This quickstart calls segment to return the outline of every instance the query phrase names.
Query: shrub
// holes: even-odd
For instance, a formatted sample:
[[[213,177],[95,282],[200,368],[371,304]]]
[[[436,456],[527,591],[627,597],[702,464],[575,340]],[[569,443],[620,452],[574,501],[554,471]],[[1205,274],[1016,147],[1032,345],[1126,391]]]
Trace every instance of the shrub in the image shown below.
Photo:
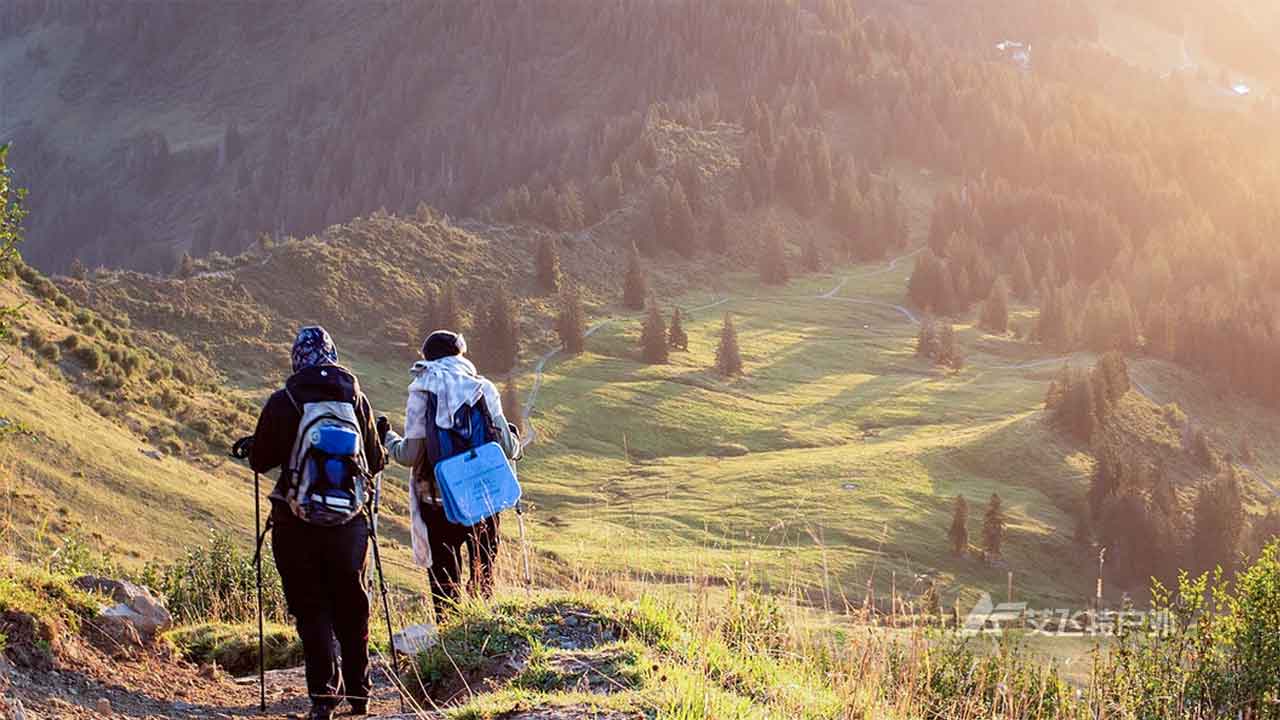
[[[63,349],[70,351],[75,351],[80,344],[81,338],[78,334],[72,333],[64,338],[61,342]]]
[[[96,371],[103,367],[106,361],[105,354],[95,345],[89,344],[85,344],[78,347],[75,352],[76,359],[87,369],[91,371]]]
[[[256,625],[238,625],[219,623],[207,623],[178,629],[163,636],[186,661],[200,665],[215,663],[232,675],[246,675],[258,670],[258,639]],[[265,668],[269,670],[296,667],[304,661],[301,644],[294,629],[278,625],[268,625],[264,636]]]
[[[207,544],[187,551],[184,556],[169,564],[147,564],[140,577],[142,583],[154,589],[164,597],[166,606],[180,623],[212,622],[248,622],[256,620],[256,594],[255,571],[252,554],[243,551],[229,535],[217,533],[211,536]],[[269,554],[269,547],[264,547],[263,567],[264,612],[271,621],[285,622],[287,613],[278,574]]]
[[[40,356],[52,362],[57,362],[61,357],[61,353],[59,348],[56,344],[46,343],[38,349]]]
[[[117,368],[112,367],[103,372],[97,383],[100,388],[109,391],[117,390],[123,387],[126,383],[127,379],[121,371]]]
[[[1183,573],[1175,591],[1169,591],[1157,583],[1152,592],[1152,611],[1144,625],[1121,636],[1119,647],[1097,671],[1102,703],[1125,717],[1150,718],[1196,718],[1229,717],[1280,718],[1280,623],[1280,540],[1271,544],[1252,567],[1240,575],[1233,588],[1220,572],[1192,579]]]
[[[143,365],[143,358],[141,354],[135,351],[130,350],[125,352],[121,363],[120,364],[126,375],[131,376],[137,374]]]

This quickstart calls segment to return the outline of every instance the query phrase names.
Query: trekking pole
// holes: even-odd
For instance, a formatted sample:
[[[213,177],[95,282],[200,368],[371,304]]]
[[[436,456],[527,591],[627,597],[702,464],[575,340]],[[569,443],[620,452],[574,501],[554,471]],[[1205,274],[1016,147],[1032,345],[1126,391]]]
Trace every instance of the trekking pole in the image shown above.
[[[257,598],[258,650],[258,660],[260,699],[260,714],[266,714],[265,675],[265,643],[262,575],[262,546],[267,532],[261,530],[260,487],[260,475],[255,470],[254,479],[255,531],[256,540],[255,563]]]
[[[255,469],[254,475],[255,541],[255,550],[254,559],[256,583],[258,638],[258,668],[260,697],[259,714],[265,714],[267,710],[265,688],[265,652],[264,609],[262,579],[262,546],[272,524],[269,518],[264,527],[261,518],[260,485],[260,474]],[[233,444],[230,454],[234,459],[249,460],[253,437],[245,437]]]
[[[517,502],[515,509],[517,516],[518,525],[523,561],[523,566],[526,594],[527,597],[531,597],[532,589],[532,581],[528,547],[526,539],[523,502]]]
[[[397,680],[399,669],[398,652],[395,643],[387,589],[377,537],[377,522],[380,502],[381,474],[379,473],[375,479],[374,499],[370,523],[370,536],[375,566],[379,580],[380,591],[388,635],[388,639],[392,662],[392,678],[393,685],[397,684]],[[405,713],[405,702],[403,692],[397,692],[399,699],[401,714]]]

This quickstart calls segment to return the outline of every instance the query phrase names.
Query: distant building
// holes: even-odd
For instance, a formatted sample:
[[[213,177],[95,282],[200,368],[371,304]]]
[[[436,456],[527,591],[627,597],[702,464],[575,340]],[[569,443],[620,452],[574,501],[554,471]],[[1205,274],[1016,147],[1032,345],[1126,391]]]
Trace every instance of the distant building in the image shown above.
[[[1030,44],[1026,44],[1016,41],[1007,40],[997,43],[995,47],[997,51],[1024,71],[1030,71],[1032,60],[1031,56],[1032,48]]]
[[[1242,97],[1250,95],[1252,91],[1250,87],[1243,83],[1239,83],[1232,85],[1231,90],[1237,95]]]

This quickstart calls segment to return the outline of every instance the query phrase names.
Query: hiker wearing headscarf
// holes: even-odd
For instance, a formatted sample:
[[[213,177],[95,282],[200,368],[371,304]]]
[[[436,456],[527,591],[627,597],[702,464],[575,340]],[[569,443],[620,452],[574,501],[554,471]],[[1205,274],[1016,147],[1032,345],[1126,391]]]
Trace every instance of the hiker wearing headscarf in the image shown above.
[[[435,481],[434,466],[441,458],[433,457],[431,438],[436,429],[452,429],[459,410],[465,406],[480,407],[489,423],[488,435],[501,446],[507,457],[514,461],[522,455],[517,429],[506,420],[498,391],[492,382],[480,375],[466,355],[466,340],[454,331],[438,330],[430,334],[422,348],[423,359],[412,366],[404,438],[392,432],[386,418],[378,418],[378,428],[390,458],[413,469],[410,482],[411,510],[411,537],[415,562],[427,569],[436,612],[446,611],[460,599],[463,586],[462,553],[466,548],[470,571],[469,592],[483,597],[492,594],[494,566],[499,544],[499,520],[496,514],[470,528],[449,522]]]
[[[310,524],[297,517],[288,505],[289,466],[305,404],[330,401],[353,404],[359,422],[369,473],[376,474],[384,468],[387,458],[378,437],[371,407],[354,373],[339,365],[338,350],[330,336],[322,327],[305,327],[298,332],[291,354],[293,372],[282,389],[275,392],[262,410],[249,452],[250,466],[262,474],[277,468],[283,469],[271,495],[272,550],[290,614],[294,617],[305,655],[307,689],[312,703],[310,719],[329,720],[345,698],[354,714],[366,714],[370,687],[368,646],[370,606],[365,581],[369,528],[363,513],[344,525],[332,527]]]

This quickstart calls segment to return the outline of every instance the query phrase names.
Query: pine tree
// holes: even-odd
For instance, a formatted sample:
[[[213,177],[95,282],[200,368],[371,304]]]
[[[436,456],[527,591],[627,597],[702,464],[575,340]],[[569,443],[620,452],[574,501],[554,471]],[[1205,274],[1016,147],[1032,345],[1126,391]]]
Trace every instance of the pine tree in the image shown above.
[[[727,252],[729,244],[728,239],[728,208],[721,198],[717,201],[714,213],[712,217],[712,225],[709,240],[709,247],[715,252],[723,254]]]
[[[917,358],[933,360],[938,354],[938,347],[937,327],[935,322],[931,316],[926,316],[921,323],[917,339],[916,352]]]
[[[736,328],[731,314],[725,313],[719,343],[716,353],[716,368],[719,373],[727,377],[738,375],[742,373],[743,365],[740,353]]]
[[[642,332],[640,340],[643,361],[650,364],[665,364],[668,360],[668,348],[665,323],[657,304],[656,300],[650,300],[648,313],[642,327]]]
[[[670,326],[668,330],[668,344],[671,349],[677,349],[683,351],[688,351],[688,338],[687,334],[683,328],[683,317],[680,309],[676,308],[673,314]]]
[[[1002,278],[997,278],[993,285],[989,296],[983,305],[980,323],[983,329],[991,333],[1003,335],[1008,331],[1009,316],[1008,309],[1008,292]]]
[[[1221,567],[1230,572],[1236,560],[1244,523],[1244,513],[1238,476],[1234,468],[1227,468],[1220,473],[1217,478],[1202,485],[1197,496],[1193,510],[1193,529],[1191,546],[1194,550],[1198,571],[1209,571],[1216,567]]]
[[[764,283],[772,285],[785,285],[790,278],[787,267],[785,245],[781,234],[776,225],[770,223],[765,236],[762,251],[760,255],[760,277]]]
[[[630,255],[624,281],[623,296],[623,303],[625,307],[634,310],[643,310],[648,294],[648,286],[638,250],[633,246]]]
[[[513,377],[509,377],[504,384],[501,393],[501,401],[504,415],[509,421],[518,425],[522,424],[523,417],[523,409],[521,406],[517,386]]]
[[[1019,247],[1012,269],[1012,288],[1014,296],[1023,301],[1029,300],[1034,290],[1034,284],[1030,267],[1025,251]]]
[[[957,342],[954,327],[949,323],[943,323],[938,333],[938,351],[936,361],[942,365],[957,370],[964,368],[965,360]]]
[[[690,257],[694,255],[696,250],[696,233],[693,216],[689,201],[681,183],[678,179],[672,186],[668,203],[671,241],[676,250],[685,257]]]
[[[184,252],[176,266],[174,272],[175,277],[182,279],[186,279],[192,277],[195,271],[194,261],[189,253]]]
[[[967,525],[968,519],[968,508],[966,499],[961,495],[957,495],[954,501],[952,523],[949,531],[952,553],[958,557],[963,556],[967,550],[969,543],[969,537]]]
[[[819,272],[822,268],[822,258],[821,253],[815,238],[811,238],[809,242],[805,246],[802,257],[802,263],[805,269],[809,272]]]
[[[458,298],[458,291],[456,285],[453,281],[447,281],[441,290],[436,302],[434,317],[434,329],[442,329],[457,332],[463,332],[464,320]]]
[[[423,310],[422,323],[420,329],[423,338],[427,337],[435,330],[442,326],[438,325],[439,309],[439,300],[435,288],[430,285],[425,285],[423,292],[424,295],[422,304]]]
[[[539,240],[536,255],[536,264],[537,282],[543,292],[549,294],[557,292],[560,288],[561,280],[561,267],[559,253],[556,241],[553,236],[545,236]]]
[[[993,493],[984,516],[983,528],[982,532],[983,536],[984,549],[988,557],[995,557],[1001,554],[1002,543],[1005,535],[1007,522],[1002,506],[1002,502],[998,494]]]
[[[572,355],[581,354],[585,349],[585,313],[579,289],[576,284],[568,283],[561,289],[559,314],[557,318],[556,327],[564,351]]]
[[[506,373],[514,368],[518,358],[519,346],[519,336],[516,312],[505,287],[500,285],[494,293],[492,302],[480,327],[481,346],[477,353],[483,366],[489,371],[496,374]]]

